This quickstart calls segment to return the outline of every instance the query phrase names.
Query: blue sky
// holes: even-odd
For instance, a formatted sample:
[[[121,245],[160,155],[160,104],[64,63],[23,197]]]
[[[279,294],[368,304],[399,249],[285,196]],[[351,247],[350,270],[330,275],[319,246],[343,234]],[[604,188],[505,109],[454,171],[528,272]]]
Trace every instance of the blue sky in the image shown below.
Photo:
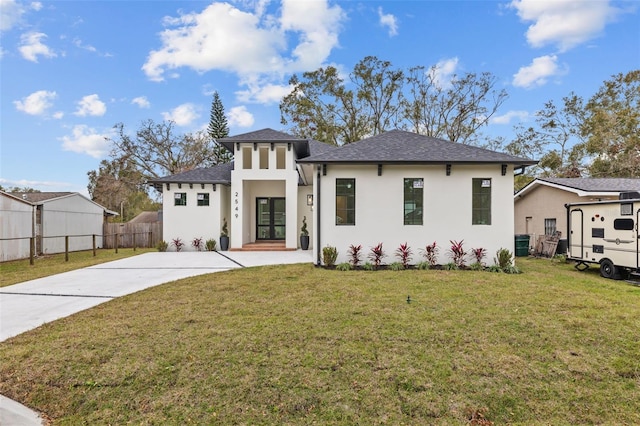
[[[87,172],[98,168],[99,162],[107,156],[114,125],[121,122],[133,134],[143,120],[174,120],[180,133],[197,131],[207,127],[213,91],[219,92],[227,114],[232,135],[268,127],[282,131],[278,102],[288,91],[289,76],[332,64],[347,73],[363,57],[373,55],[398,67],[437,66],[443,79],[465,72],[491,72],[510,96],[485,132],[512,138],[514,125],[532,123],[534,114],[549,100],[559,101],[573,91],[587,99],[612,75],[640,68],[640,3],[636,1],[588,0],[436,1],[427,0],[399,1],[244,0],[224,2],[178,1],[38,1],[0,0],[0,186],[29,186],[44,191],[76,191],[87,194]]]

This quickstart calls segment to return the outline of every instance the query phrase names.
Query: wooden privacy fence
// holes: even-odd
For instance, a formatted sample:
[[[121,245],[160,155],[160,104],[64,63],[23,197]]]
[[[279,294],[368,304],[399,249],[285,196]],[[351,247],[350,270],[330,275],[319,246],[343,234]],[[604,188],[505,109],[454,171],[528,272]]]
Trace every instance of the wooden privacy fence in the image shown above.
[[[156,222],[154,223],[105,223],[103,229],[103,247],[108,249],[113,248],[156,247],[162,239],[162,222]]]

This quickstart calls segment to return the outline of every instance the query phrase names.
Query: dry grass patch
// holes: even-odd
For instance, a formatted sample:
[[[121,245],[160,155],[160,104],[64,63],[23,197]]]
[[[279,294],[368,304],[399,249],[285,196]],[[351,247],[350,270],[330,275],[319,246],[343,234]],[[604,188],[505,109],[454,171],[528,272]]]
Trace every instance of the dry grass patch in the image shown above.
[[[640,424],[640,343],[636,335],[640,325],[640,288],[575,271],[568,265],[541,260],[519,260],[522,276],[465,271],[338,272],[302,265],[250,268],[185,279],[127,296],[45,326],[0,344],[0,392],[47,413],[58,424],[453,424],[559,424]]]

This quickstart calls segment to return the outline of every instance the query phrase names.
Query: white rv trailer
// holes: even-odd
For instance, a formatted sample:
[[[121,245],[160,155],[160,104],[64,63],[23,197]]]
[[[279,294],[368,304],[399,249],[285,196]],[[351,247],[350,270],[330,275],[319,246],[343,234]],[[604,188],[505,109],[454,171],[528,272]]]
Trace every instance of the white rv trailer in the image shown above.
[[[640,219],[640,193],[622,193],[619,200],[593,202],[575,203],[565,205],[567,212],[568,246],[567,259],[577,262],[575,267],[580,270],[587,269],[590,264],[599,264],[600,273],[604,278],[620,279],[624,278],[630,273],[636,275],[640,272],[640,260],[638,230],[638,223]]]

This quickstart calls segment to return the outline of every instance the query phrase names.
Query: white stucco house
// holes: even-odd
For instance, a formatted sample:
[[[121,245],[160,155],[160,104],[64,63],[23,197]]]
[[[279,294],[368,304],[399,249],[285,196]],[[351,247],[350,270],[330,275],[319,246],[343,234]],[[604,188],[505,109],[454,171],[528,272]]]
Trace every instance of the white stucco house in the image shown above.
[[[269,128],[219,140],[235,156],[232,163],[198,169],[149,181],[163,193],[164,236],[167,242],[179,237],[188,249],[193,238],[218,239],[225,218],[228,223],[231,250],[242,250],[262,241],[280,241],[282,250],[299,248],[299,237],[303,219],[307,221],[315,263],[322,264],[322,247],[333,246],[339,251],[337,263],[348,261],[347,251],[350,245],[362,245],[365,256],[369,248],[381,242],[388,255],[384,263],[396,261],[393,254],[400,244],[408,243],[414,253],[414,264],[420,260],[420,250],[435,241],[441,248],[439,263],[447,263],[446,252],[450,240],[463,241],[466,248],[485,248],[489,254],[487,263],[491,263],[493,255],[499,248],[514,249],[513,173],[537,162],[528,159],[398,130],[391,131],[340,147],[331,146],[314,140],[302,139]]]

